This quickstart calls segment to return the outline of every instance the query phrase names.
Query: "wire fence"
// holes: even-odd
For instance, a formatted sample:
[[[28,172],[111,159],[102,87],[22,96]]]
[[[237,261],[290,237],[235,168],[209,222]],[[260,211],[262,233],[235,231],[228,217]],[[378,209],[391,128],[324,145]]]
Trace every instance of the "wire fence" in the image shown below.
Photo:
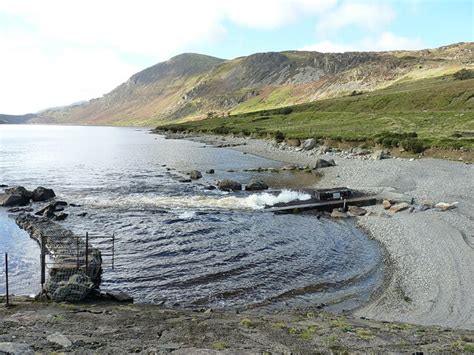
[[[40,252],[37,259],[26,259],[17,255],[2,253],[0,257],[0,261],[2,272],[0,276],[0,297],[7,305],[11,300],[11,296],[21,296],[42,295],[57,301],[78,301],[83,299],[94,289],[100,285],[103,270],[112,271],[115,266],[115,235],[91,235],[87,233],[83,236],[68,234],[40,235],[37,239],[40,245]]]

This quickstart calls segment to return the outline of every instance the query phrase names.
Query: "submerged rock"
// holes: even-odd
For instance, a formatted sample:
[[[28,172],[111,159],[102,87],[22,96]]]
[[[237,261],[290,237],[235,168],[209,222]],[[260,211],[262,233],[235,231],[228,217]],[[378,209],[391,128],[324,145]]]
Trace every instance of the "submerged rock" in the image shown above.
[[[192,170],[190,173],[190,177],[192,180],[196,180],[202,178],[202,173],[200,171],[196,170]]]
[[[257,191],[264,190],[268,189],[268,185],[264,182],[260,180],[256,180],[252,181],[248,184],[245,186],[245,190],[250,191]]]
[[[242,186],[239,182],[232,180],[228,179],[224,179],[224,180],[219,181],[218,186],[219,189],[225,191],[238,191],[242,190]]]
[[[209,174],[214,174],[215,172],[215,170],[213,169],[210,169],[206,170],[206,173]]]

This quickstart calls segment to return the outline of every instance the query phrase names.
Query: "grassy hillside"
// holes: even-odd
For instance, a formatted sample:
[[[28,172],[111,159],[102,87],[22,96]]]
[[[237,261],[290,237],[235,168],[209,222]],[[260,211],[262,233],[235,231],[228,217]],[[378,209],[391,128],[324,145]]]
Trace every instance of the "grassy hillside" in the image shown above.
[[[228,60],[190,53],[179,55],[165,62],[159,63],[134,75],[126,82],[104,96],[73,107],[57,108],[41,112],[35,121],[42,122],[106,125],[132,125],[145,126],[156,125],[163,121],[204,118],[211,111],[219,115],[228,113],[237,114],[276,108],[347,95],[354,91],[368,92],[381,89],[393,84],[447,75],[464,67],[473,67],[472,59],[473,43],[459,43],[441,48],[417,51],[325,53],[297,51],[259,53]]]
[[[253,112],[203,120],[164,125],[158,128],[176,131],[186,130],[215,133],[230,133],[246,135],[253,134],[260,137],[274,136],[279,131],[287,138],[307,138],[330,139],[338,141],[365,141],[371,143],[380,142],[390,146],[389,139],[393,140],[393,145],[398,145],[409,137],[409,133],[415,132],[419,141],[426,147],[461,148],[474,149],[474,79],[458,80],[451,75],[414,81],[400,81],[386,88],[367,93],[353,92],[348,96],[330,99],[278,109]]]

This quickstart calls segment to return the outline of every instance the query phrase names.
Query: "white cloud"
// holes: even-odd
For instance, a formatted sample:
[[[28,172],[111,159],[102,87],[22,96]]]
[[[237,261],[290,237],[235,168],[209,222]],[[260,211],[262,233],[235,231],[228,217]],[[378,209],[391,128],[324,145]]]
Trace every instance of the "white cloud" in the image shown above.
[[[154,64],[182,51],[197,43],[220,40],[225,34],[224,22],[229,21],[251,28],[273,29],[305,16],[318,14],[336,5],[337,0],[176,0],[170,1],[136,0],[132,2],[125,0],[77,0],[73,1],[55,0],[26,0],[0,1],[0,14],[14,20],[0,25],[0,73],[2,80],[0,113],[22,113],[99,96],[108,91],[142,67],[131,66],[125,59],[140,57]]]
[[[398,36],[390,32],[384,32],[377,36],[367,37],[361,40],[349,44],[333,42],[328,40],[321,41],[316,43],[304,46],[300,50],[308,51],[329,52],[338,52],[361,51],[378,51],[401,50],[415,50],[424,48],[423,42],[418,38],[409,38],[401,36]]]
[[[355,26],[372,31],[377,31],[391,23],[395,16],[395,12],[389,4],[361,2],[356,3],[346,2],[340,6],[333,10],[326,13],[317,24],[317,30],[320,35],[326,34],[348,26]]]

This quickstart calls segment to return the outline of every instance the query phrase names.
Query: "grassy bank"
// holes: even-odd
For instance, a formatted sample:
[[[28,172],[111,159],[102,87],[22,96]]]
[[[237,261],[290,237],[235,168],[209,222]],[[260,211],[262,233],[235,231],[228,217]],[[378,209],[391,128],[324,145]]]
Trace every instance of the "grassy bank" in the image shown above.
[[[423,149],[432,148],[474,150],[474,79],[458,80],[451,75],[435,78],[412,81],[404,80],[384,89],[368,93],[354,92],[348,96],[272,110],[265,110],[242,114],[211,118],[199,121],[183,122],[175,124],[164,124],[158,128],[173,131],[191,131],[205,133],[251,135],[264,138],[274,136],[280,131],[285,138],[306,138],[329,139],[335,141],[364,142],[370,145],[385,143],[389,147],[399,147],[405,140],[415,141],[422,145]]]

